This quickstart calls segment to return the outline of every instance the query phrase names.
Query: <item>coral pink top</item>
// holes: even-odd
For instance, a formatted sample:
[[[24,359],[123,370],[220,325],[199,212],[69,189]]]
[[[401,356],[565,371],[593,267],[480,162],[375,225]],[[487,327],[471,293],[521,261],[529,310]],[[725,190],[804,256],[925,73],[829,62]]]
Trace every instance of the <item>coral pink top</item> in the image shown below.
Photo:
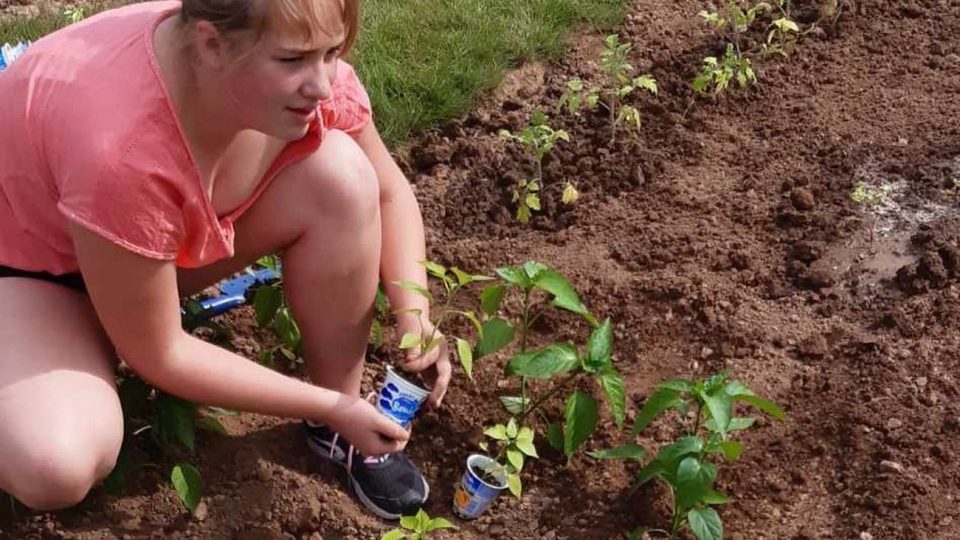
[[[370,100],[349,64],[340,63],[331,98],[320,104],[317,119],[303,139],[288,144],[246,201],[225,215],[217,216],[202,187],[200,176],[163,83],[153,49],[153,34],[158,24],[181,8],[178,0],[136,4],[103,13],[42,38],[0,76],[0,265],[60,274],[79,270],[68,228],[68,219],[146,257],[174,261],[180,267],[199,267],[233,255],[234,221],[250,206],[284,167],[317,150],[326,131],[334,128],[356,136],[371,120]]]

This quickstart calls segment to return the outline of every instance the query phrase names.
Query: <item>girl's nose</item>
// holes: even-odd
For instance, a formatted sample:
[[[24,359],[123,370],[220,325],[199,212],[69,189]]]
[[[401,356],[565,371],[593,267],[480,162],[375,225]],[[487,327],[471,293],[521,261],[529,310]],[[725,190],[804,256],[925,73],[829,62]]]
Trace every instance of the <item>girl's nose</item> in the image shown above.
[[[328,69],[321,61],[311,72],[302,86],[300,91],[302,96],[312,101],[320,101],[328,99],[331,94],[331,88],[330,84],[331,78]]]

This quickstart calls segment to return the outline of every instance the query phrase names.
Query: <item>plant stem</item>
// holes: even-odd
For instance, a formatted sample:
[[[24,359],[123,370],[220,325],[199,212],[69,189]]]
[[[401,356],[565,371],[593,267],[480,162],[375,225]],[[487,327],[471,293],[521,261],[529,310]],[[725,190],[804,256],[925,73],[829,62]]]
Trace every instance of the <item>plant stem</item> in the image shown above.
[[[692,433],[691,431],[690,436],[696,436],[699,430],[703,404],[698,402],[697,412]]]
[[[521,354],[525,353],[527,349],[527,338],[530,321],[530,301],[532,289],[527,289],[524,291],[523,310],[523,318],[521,330],[521,337],[520,350]],[[526,377],[521,376],[521,404],[525,410],[524,417],[526,416],[526,406],[527,402],[526,387]]]
[[[534,411],[539,408],[542,404],[555,395],[579,374],[576,371],[568,375],[560,382],[539,398],[518,418],[518,425],[523,425],[523,421]]]

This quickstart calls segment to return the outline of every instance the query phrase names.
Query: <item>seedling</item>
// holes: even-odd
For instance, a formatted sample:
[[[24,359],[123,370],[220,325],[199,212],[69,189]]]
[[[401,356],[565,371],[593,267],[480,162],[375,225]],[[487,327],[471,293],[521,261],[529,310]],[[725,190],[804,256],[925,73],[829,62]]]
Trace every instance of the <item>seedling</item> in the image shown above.
[[[69,23],[73,24],[77,23],[81,21],[86,17],[86,13],[85,9],[81,6],[71,6],[63,9],[62,15]]]
[[[786,57],[796,43],[800,30],[796,22],[791,19],[791,0],[776,0],[774,4],[778,11],[780,16],[769,24],[767,28],[768,33],[765,42],[760,48],[765,55],[776,54]]]
[[[600,324],[582,303],[569,281],[558,272],[540,263],[530,261],[521,266],[500,268],[495,271],[504,282],[488,286],[484,291],[482,299],[484,321],[475,320],[481,338],[474,353],[477,358],[500,351],[512,342],[519,327],[518,352],[507,362],[506,375],[519,378],[520,396],[501,396],[501,402],[510,416],[506,422],[486,428],[485,433],[496,445],[496,467],[507,473],[510,492],[519,497],[522,492],[520,473],[526,459],[538,457],[533,443],[536,433],[526,422],[535,413],[541,412],[541,407],[582,378],[593,377],[603,390],[617,425],[623,425],[625,414],[625,383],[612,363],[612,332],[610,320]],[[569,463],[577,450],[595,430],[598,419],[599,404],[592,396],[576,389],[567,397],[563,421],[550,424],[546,436],[553,446],[566,454]],[[529,349],[530,332],[536,320],[544,313],[539,298],[544,293],[553,306],[577,314],[592,325],[594,329],[584,349],[570,343],[551,343],[539,349]],[[520,292],[522,311],[518,321],[514,324],[498,316],[499,306],[508,289]],[[553,385],[534,396],[528,387],[530,379],[543,381],[556,380]],[[484,443],[480,447],[489,452],[489,445]]]
[[[292,314],[289,303],[283,291],[282,273],[281,278],[275,282],[263,285],[257,288],[253,302],[258,324],[261,328],[271,327],[279,341],[277,346],[261,349],[259,356],[260,364],[273,367],[277,351],[290,362],[295,363],[302,362],[301,356],[302,350],[302,334]],[[280,266],[278,258],[274,255],[264,257],[257,261],[257,265],[279,272]]]
[[[477,320],[475,313],[457,309],[454,301],[458,295],[473,283],[489,281],[494,278],[481,275],[471,275],[455,267],[449,268],[434,262],[424,260],[421,264],[427,269],[428,274],[439,280],[443,286],[444,296],[442,304],[435,304],[434,296],[428,289],[417,283],[409,281],[400,281],[395,283],[398,287],[415,292],[425,298],[431,305],[431,314],[434,318],[431,331],[428,336],[423,325],[421,309],[408,310],[416,315],[421,324],[421,331],[417,333],[406,333],[401,338],[400,349],[406,350],[416,348],[422,356],[441,344],[441,328],[451,315],[462,315],[473,321]],[[473,354],[470,344],[467,340],[457,337],[453,337],[461,364],[468,376],[472,378]],[[484,331],[482,325],[477,332]]]
[[[611,131],[611,142],[616,139],[618,124],[625,123],[634,126],[638,132],[642,125],[639,109],[624,103],[625,99],[637,89],[644,89],[654,95],[658,95],[658,85],[651,75],[633,76],[634,68],[626,59],[633,45],[627,43],[620,43],[618,34],[606,36],[600,62],[604,77],[602,84],[599,88],[587,88],[581,79],[573,79],[567,83],[567,90],[561,97],[557,105],[558,109],[567,109],[570,114],[579,114],[579,110],[584,106],[591,110],[600,105],[608,111]]]
[[[661,414],[674,410],[678,411],[680,424],[686,424],[686,435],[671,444],[661,447],[655,458],[646,464],[638,474],[637,483],[641,485],[655,478],[665,482],[671,489],[673,513],[670,530],[653,530],[675,539],[683,529],[689,528],[698,540],[723,540],[723,526],[719,515],[713,506],[729,502],[729,497],[715,489],[718,455],[731,462],[739,459],[743,450],[742,444],[731,439],[732,434],[750,427],[756,422],[756,418],[736,416],[736,402],[742,402],[754,407],[778,420],[785,420],[785,414],[777,405],[756,395],[745,385],[737,381],[728,381],[727,374],[721,373],[704,380],[693,381],[681,379],[669,380],[656,385],[656,392],[647,399],[633,426],[632,436],[636,436]],[[631,443],[609,450],[591,453],[596,458],[643,459],[642,449]],[[637,539],[643,530],[639,529],[631,537]]]
[[[853,201],[861,205],[870,214],[870,240],[871,248],[874,244],[876,223],[876,210],[885,202],[890,191],[889,186],[872,186],[863,182],[858,182],[855,187],[850,196]]]
[[[723,11],[714,12],[702,11],[697,15],[711,25],[725,38],[726,44],[724,55],[719,59],[713,56],[704,58],[700,72],[693,82],[694,92],[701,93],[712,87],[715,95],[727,89],[730,82],[735,80],[741,88],[757,81],[751,61],[742,47],[743,36],[759,15],[770,7],[767,3],[761,2],[745,10],[735,2],[728,1]]]
[[[424,510],[420,509],[415,516],[402,516],[400,520],[399,527],[389,531],[382,536],[380,540],[425,540],[435,531],[443,529],[457,529],[452,523],[441,517],[431,518]]]
[[[506,130],[500,130],[499,135],[504,138],[520,143],[527,151],[534,162],[536,171],[534,179],[521,179],[513,192],[513,202],[517,204],[516,219],[522,223],[528,223],[532,216],[532,213],[541,209],[540,192],[543,186],[543,177],[542,162],[545,156],[550,153],[559,141],[570,141],[569,134],[563,130],[555,130],[548,124],[549,120],[546,114],[539,110],[535,110],[532,114],[529,124],[518,134],[514,134]],[[564,203],[571,204],[577,199],[568,190],[576,191],[572,184],[568,183],[564,192]]]

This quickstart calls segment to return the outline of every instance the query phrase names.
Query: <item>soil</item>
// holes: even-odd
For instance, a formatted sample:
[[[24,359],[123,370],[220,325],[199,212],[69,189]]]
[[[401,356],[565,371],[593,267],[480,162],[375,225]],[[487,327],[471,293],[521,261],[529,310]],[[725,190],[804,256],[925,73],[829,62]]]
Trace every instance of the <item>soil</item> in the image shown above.
[[[717,97],[693,97],[689,85],[703,56],[719,52],[720,43],[696,22],[704,3],[686,0],[635,0],[619,33],[636,46],[630,59],[639,70],[656,76],[661,96],[632,98],[643,114],[643,131],[612,140],[602,115],[554,120],[572,136],[545,161],[544,211],[526,227],[512,220],[511,187],[533,168],[518,148],[495,136],[499,128],[518,129],[534,107],[550,108],[571,76],[596,79],[600,36],[582,35],[563,61],[522,71],[523,80],[463,117],[419,137],[400,157],[423,205],[431,260],[478,272],[535,258],[569,275],[593,312],[614,320],[616,365],[626,376],[632,417],[657,380],[673,377],[701,377],[723,369],[783,406],[790,417],[782,423],[762,419],[741,437],[746,449],[740,461],[720,466],[719,487],[735,500],[721,509],[727,539],[960,539],[960,465],[952,451],[960,436],[960,332],[960,2],[949,0],[845,3],[835,25],[825,19],[804,37],[789,58],[757,62],[758,86]],[[97,489],[76,510],[20,516],[0,522],[0,534],[13,538],[291,538],[316,540],[376,538],[390,526],[363,511],[337,479],[306,452],[297,422],[244,414],[225,419],[229,436],[202,434],[195,460],[204,477],[205,501],[196,518],[185,514],[162,473],[143,467],[125,496],[114,498]],[[569,465],[538,438],[541,458],[524,467],[524,498],[501,496],[484,516],[436,538],[489,539],[612,539],[642,525],[663,528],[670,522],[667,492],[659,486],[630,490],[638,465],[577,458]],[[473,382],[459,372],[441,410],[420,414],[408,451],[433,484],[427,512],[451,518],[451,498],[466,457],[481,439],[481,426],[504,419],[496,397],[512,390],[501,378],[505,358],[478,361]],[[262,339],[249,310],[227,315],[232,348],[255,359]],[[870,217],[848,197],[857,181],[889,186],[891,195]],[[589,329],[571,317],[543,318],[540,339],[585,339]],[[677,435],[668,422],[655,423],[637,441],[652,450]],[[626,439],[606,416],[589,448],[608,448]],[[392,352],[372,350],[366,384],[372,389]],[[583,196],[573,208],[560,205],[560,188],[573,181]],[[817,6],[799,1],[799,21],[808,26],[820,17]]]

